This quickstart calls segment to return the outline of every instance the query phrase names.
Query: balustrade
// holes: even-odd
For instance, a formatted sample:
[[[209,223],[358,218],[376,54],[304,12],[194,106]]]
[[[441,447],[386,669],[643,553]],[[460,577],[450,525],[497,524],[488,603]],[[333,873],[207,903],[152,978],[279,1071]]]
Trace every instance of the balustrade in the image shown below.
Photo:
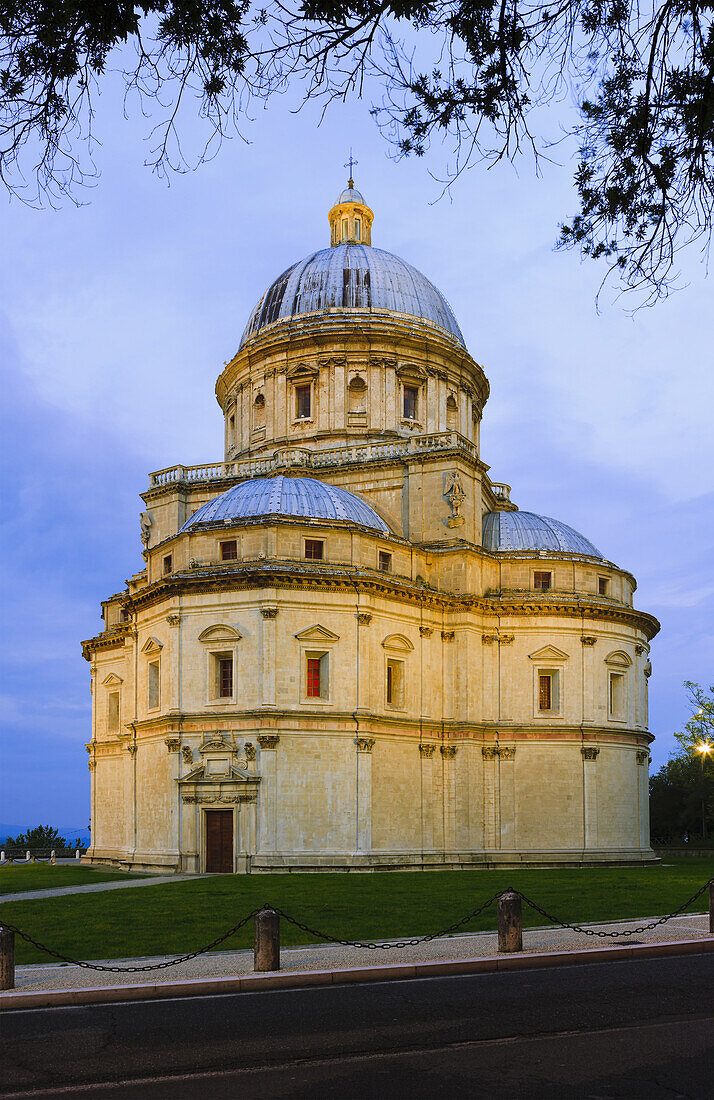
[[[315,469],[382,461],[441,450],[455,450],[476,458],[476,447],[456,431],[451,431],[415,436],[405,439],[369,443],[362,445],[311,451],[301,448],[282,448],[268,456],[220,463],[209,463],[190,466],[178,465],[150,473],[150,488],[159,488],[168,484],[268,476],[285,467]],[[508,500],[511,487],[495,482],[492,488],[499,499]]]

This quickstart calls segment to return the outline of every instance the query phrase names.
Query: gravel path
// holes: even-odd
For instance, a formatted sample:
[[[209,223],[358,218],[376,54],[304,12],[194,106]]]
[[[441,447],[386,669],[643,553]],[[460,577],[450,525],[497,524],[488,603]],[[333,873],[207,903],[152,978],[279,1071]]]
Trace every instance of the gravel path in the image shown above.
[[[253,954],[251,949],[231,952],[217,952],[160,970],[136,973],[119,973],[86,970],[69,964],[29,964],[16,967],[16,991],[73,989],[209,977],[227,977],[253,973]],[[496,933],[487,932],[452,936],[401,949],[360,949],[335,945],[321,945],[285,948],[281,952],[282,971],[315,970],[370,966],[388,963],[407,963],[492,956],[498,951]],[[575,933],[568,929],[541,928],[524,931],[524,950],[542,952],[611,946],[615,943],[628,945],[700,938],[708,933],[708,914],[678,916],[656,930],[615,940]],[[592,929],[610,932],[649,923],[653,918],[643,918],[626,922],[584,926]],[[171,956],[108,961],[109,966],[142,966],[167,961]]]
[[[12,893],[0,895],[0,903],[16,901],[43,899],[69,894],[90,893],[111,890],[165,884],[197,878],[192,874],[174,874],[155,877],[137,878],[115,882],[107,881],[103,882]]]

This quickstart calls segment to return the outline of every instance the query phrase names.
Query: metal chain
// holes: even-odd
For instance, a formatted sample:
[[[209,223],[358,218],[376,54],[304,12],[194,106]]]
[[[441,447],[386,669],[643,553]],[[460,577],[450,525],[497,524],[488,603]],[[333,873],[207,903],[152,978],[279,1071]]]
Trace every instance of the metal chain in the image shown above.
[[[294,926],[311,935],[329,942],[342,945],[372,950],[381,949],[386,950],[413,946],[443,937],[464,926],[491,906],[501,896],[499,891],[481,905],[470,912],[465,917],[444,929],[424,936],[392,942],[353,941],[333,936],[319,931],[299,921],[275,906],[267,906]]]
[[[4,920],[0,921],[0,927],[13,932],[26,942],[56,959],[89,970],[118,973],[139,973],[165,969],[193,959],[214,949],[242,928],[263,909],[271,910],[294,926],[312,936],[331,943],[363,949],[378,950],[400,949],[432,941],[446,936],[465,926],[495,903],[504,891],[499,891],[458,921],[438,931],[424,936],[391,942],[353,941],[322,932],[296,919],[278,907],[266,903],[254,909],[235,925],[208,944],[192,952],[155,964],[127,967],[97,964],[81,961],[53,950]],[[564,921],[550,913],[517,889],[510,888],[510,892],[517,894],[528,906],[558,926],[570,929],[586,936],[615,939],[648,931],[666,923],[680,914],[701,896],[714,881],[710,878],[694,894],[670,914],[637,928],[609,932],[591,929]]]
[[[710,879],[702,885],[696,893],[671,913],[652,922],[636,928],[616,931],[604,931],[585,928],[579,925],[563,921],[551,914],[518,890],[511,888],[512,892],[518,894],[522,901],[550,921],[564,928],[568,928],[587,936],[614,939],[642,933],[653,929],[664,924],[679,915],[703,894],[714,880]]]
[[[223,942],[240,929],[264,907],[260,907],[255,909],[230,929],[207,945],[192,952],[159,963],[142,966],[131,966],[127,967],[97,964],[77,960],[57,952],[36,940],[16,927],[0,919],[0,927],[14,932],[27,942],[51,956],[65,962],[87,969],[96,971],[122,973],[138,973],[165,969],[190,960],[200,955],[210,951]]]

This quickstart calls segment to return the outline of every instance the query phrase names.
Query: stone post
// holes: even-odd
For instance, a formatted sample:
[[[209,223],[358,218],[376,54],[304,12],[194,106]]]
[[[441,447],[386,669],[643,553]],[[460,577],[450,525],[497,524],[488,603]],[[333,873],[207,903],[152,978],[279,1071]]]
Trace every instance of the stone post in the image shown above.
[[[14,989],[15,984],[15,933],[5,928],[0,925],[0,990]]]
[[[498,951],[502,953],[509,953],[522,951],[522,909],[520,896],[511,890],[500,896],[497,903]]]
[[[276,971],[280,969],[280,926],[279,915],[271,909],[264,908],[257,913],[254,919],[254,971],[264,972],[269,971]]]

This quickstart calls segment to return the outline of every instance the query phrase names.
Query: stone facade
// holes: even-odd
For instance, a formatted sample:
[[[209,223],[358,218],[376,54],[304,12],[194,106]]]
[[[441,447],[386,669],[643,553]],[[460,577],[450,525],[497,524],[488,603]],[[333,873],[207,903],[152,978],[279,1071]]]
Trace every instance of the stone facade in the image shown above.
[[[489,388],[483,372],[456,338],[420,317],[355,310],[342,319],[314,313],[266,327],[251,337],[225,367],[215,389],[226,420],[225,461],[201,467],[173,467],[151,475],[141,522],[144,568],[103,605],[104,629],[82,645],[92,672],[93,714],[89,754],[92,788],[92,861],[128,867],[201,872],[207,868],[209,815],[221,810],[232,815],[232,871],[424,868],[649,860],[647,687],[650,640],[659,628],[654,618],[633,608],[634,577],[602,558],[558,550],[486,550],[481,543],[483,514],[513,509],[508,486],[492,482],[480,456],[478,428]],[[388,535],[339,519],[277,515],[180,530],[199,507],[247,479],[278,475],[305,476],[343,488],[367,502],[389,527]],[[320,697],[308,694],[309,659],[323,661]],[[310,417],[295,416],[297,386],[310,386]],[[405,417],[405,385],[417,391],[415,416]],[[324,544],[320,561],[307,557],[306,539]],[[231,667],[231,681],[219,682],[222,667]],[[535,574],[551,576],[544,589]]]

